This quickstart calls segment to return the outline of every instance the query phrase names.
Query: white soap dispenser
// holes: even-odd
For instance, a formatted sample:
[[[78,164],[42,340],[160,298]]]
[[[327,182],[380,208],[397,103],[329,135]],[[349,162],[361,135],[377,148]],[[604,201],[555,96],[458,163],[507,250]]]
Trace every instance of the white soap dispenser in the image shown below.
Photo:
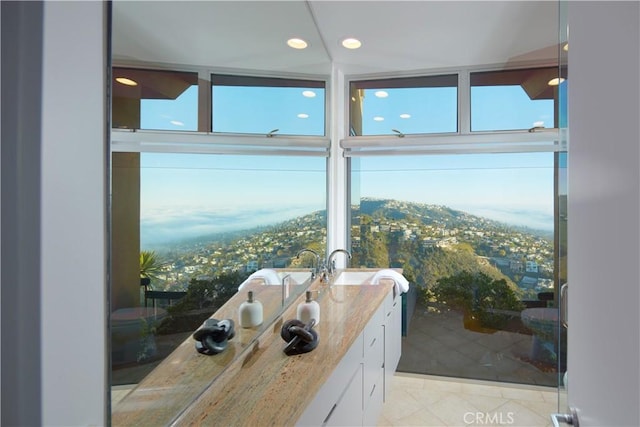
[[[306,298],[305,302],[299,304],[297,308],[297,319],[301,321],[307,325],[311,319],[315,319],[315,325],[319,324],[320,318],[320,307],[317,301],[312,299],[312,291],[306,291]]]
[[[263,308],[262,303],[254,299],[253,295],[253,291],[248,291],[248,299],[240,305],[239,310],[239,322],[241,327],[245,328],[249,328],[257,326],[263,323]]]

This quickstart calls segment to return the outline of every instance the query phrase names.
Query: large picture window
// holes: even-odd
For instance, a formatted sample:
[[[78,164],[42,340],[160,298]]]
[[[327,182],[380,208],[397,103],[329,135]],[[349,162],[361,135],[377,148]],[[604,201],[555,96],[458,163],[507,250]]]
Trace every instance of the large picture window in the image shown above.
[[[111,282],[112,335],[111,340],[112,384],[133,384],[139,382],[209,317],[223,306],[250,274],[262,269],[279,269],[281,280],[289,286],[306,283],[310,277],[308,256],[295,257],[305,247],[323,254],[326,243],[326,204],[328,140],[325,136],[325,81],[211,75],[210,100],[205,79],[198,73],[114,68],[112,113],[113,117],[111,176]],[[282,269],[306,267],[288,275]],[[289,298],[297,297],[291,288]]]
[[[412,284],[404,297],[403,352],[398,371],[552,386],[558,385],[558,372],[566,371],[566,338],[564,329],[541,330],[536,315],[557,313],[559,287],[566,282],[566,147],[558,136],[559,99],[566,87],[557,67],[474,72],[460,71],[461,80],[452,82],[459,92],[460,106],[445,97],[436,96],[434,109],[444,115],[455,104],[460,112],[459,129],[454,126],[437,130],[430,128],[429,116],[421,116],[417,128],[406,126],[371,132],[367,115],[393,97],[386,80],[366,88],[362,81],[351,83],[351,135],[340,142],[350,160],[352,267],[399,268]],[[405,79],[390,80],[412,92]],[[405,99],[395,112],[411,108]]]
[[[239,270],[250,271],[265,267],[282,267],[289,266],[297,251],[310,241],[297,238],[300,224],[308,222],[309,235],[321,242],[325,233],[326,222],[325,207],[326,170],[324,158],[317,158],[211,155],[143,153],[141,157],[140,178],[140,233],[142,250],[157,251],[172,265],[156,284],[156,288],[167,290],[174,289],[186,290],[191,278],[201,275],[213,276],[218,272]]]
[[[513,153],[509,154],[470,154],[415,156],[367,157],[352,159],[352,208],[351,213],[352,267],[380,268],[385,267],[400,268],[412,284],[406,296],[403,353],[398,370],[406,372],[554,386],[558,383],[556,363],[561,352],[551,334],[546,348],[533,360],[530,353],[532,332],[521,319],[521,313],[528,307],[544,307],[554,302],[556,249],[554,243],[556,225],[554,213],[559,201],[554,195],[555,153]]]

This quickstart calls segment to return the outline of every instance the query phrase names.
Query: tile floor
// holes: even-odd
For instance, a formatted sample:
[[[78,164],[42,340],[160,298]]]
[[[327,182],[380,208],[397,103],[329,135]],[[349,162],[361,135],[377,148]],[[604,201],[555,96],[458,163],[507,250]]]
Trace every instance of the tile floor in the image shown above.
[[[493,426],[542,427],[552,426],[550,414],[558,411],[558,389],[551,387],[511,384],[487,381],[469,380],[401,373],[396,373],[393,379],[389,401],[384,404],[378,426],[435,426],[439,427],[452,426],[470,427],[475,426]]]

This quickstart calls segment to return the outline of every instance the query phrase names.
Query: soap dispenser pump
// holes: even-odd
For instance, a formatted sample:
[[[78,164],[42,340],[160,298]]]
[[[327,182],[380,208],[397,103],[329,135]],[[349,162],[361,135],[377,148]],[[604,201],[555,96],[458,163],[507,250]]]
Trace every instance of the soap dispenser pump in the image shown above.
[[[312,299],[312,291],[306,291],[306,298],[305,302],[299,304],[297,308],[297,319],[308,325],[311,319],[314,319],[316,325],[319,324],[320,318],[320,307],[317,301]]]
[[[247,300],[240,305],[239,310],[239,322],[241,327],[245,328],[249,328],[257,326],[263,323],[263,307],[261,302],[254,300],[253,291],[248,291],[248,296]]]

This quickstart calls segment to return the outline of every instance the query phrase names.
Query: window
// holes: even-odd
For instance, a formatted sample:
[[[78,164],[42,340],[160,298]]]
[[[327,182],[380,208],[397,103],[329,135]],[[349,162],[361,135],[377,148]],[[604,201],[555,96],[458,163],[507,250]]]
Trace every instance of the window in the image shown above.
[[[217,271],[251,270],[250,264],[259,268],[289,266],[297,251],[314,239],[321,240],[326,226],[325,205],[326,171],[324,158],[314,158],[143,153],[141,157],[140,178],[140,223],[141,249],[157,251],[166,255],[172,253],[171,248],[180,248],[180,258],[170,260],[172,265],[182,267],[168,271],[159,287],[168,288],[186,288],[191,277],[202,275],[211,275]],[[308,222],[308,231],[299,235],[298,230]]]
[[[512,153],[508,154],[474,154],[364,157],[352,159],[352,211],[351,215],[352,267],[400,267],[413,286],[406,298],[406,314],[411,321],[404,324],[407,345],[398,369],[405,372],[556,386],[557,380],[558,342],[549,337],[549,352],[530,360],[531,332],[521,320],[521,312],[527,307],[544,307],[548,302],[539,300],[538,294],[554,294],[555,265],[558,255],[554,246],[555,223],[553,214],[558,202],[554,195],[555,153]]]
[[[560,70],[556,67],[530,69],[461,73],[465,78],[453,81],[452,93],[461,92],[459,107],[454,98],[434,97],[434,109],[451,118],[450,126],[431,130],[427,116],[421,116],[417,128],[385,125],[388,113],[377,113],[393,96],[389,84],[381,80],[367,87],[361,82],[351,83],[351,135],[340,142],[350,160],[351,182],[351,267],[401,268],[412,285],[403,302],[405,308],[403,330],[406,345],[398,370],[407,372],[556,386],[559,372],[566,370],[566,337],[559,336],[565,331],[556,327],[550,334],[539,329],[523,311],[528,308],[557,312],[558,289],[566,280],[566,145],[556,129],[538,133],[530,128],[558,128],[559,102],[567,83],[554,79]],[[421,85],[406,85],[405,79],[389,80],[413,91]],[[460,130],[455,126],[456,107],[460,112]],[[395,114],[408,105],[400,102]],[[384,138],[391,133],[403,138]],[[384,123],[380,130],[370,130]]]
[[[557,67],[481,72],[471,73],[470,78],[471,87],[470,91],[471,101],[471,131],[477,131],[520,130],[534,128],[557,128],[555,107],[558,97],[557,93],[559,84]]]
[[[197,73],[170,71],[149,70],[126,68],[113,68],[112,95],[112,124],[113,128],[194,131],[198,130],[198,78]]]
[[[375,135],[433,133],[457,132],[457,93],[458,79],[457,75],[434,76],[361,81],[350,82],[350,134],[354,136]]]
[[[295,256],[304,247],[323,253],[326,242],[326,170],[329,142],[325,136],[325,83],[316,81],[211,75],[211,103],[197,73],[114,68],[112,115],[114,128],[140,130],[136,132],[118,130],[112,131],[111,195],[111,257],[112,359],[112,384],[132,384],[138,382],[228,300],[252,272],[264,268],[308,267],[310,258]],[[281,280],[301,284],[311,276],[305,271],[298,275],[284,275]],[[297,136],[266,139],[267,133]]]
[[[321,81],[222,75],[213,74],[211,78],[212,90],[212,130],[216,132],[270,134],[321,136],[325,135],[325,83]]]

